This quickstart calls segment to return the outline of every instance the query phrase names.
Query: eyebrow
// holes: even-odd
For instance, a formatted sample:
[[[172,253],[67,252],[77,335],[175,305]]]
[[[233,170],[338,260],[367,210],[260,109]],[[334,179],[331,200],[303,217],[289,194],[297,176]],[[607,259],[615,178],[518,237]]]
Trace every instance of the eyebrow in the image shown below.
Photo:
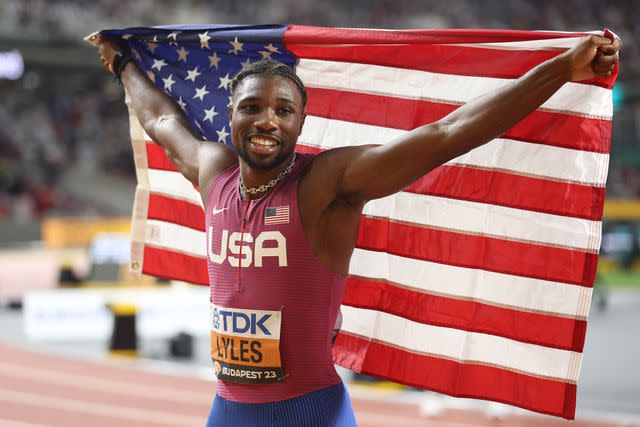
[[[251,102],[258,101],[262,98],[255,96],[249,96],[238,100],[238,103],[245,102]],[[289,104],[296,105],[295,101],[290,98],[286,97],[279,97],[278,96],[277,101],[287,103]]]

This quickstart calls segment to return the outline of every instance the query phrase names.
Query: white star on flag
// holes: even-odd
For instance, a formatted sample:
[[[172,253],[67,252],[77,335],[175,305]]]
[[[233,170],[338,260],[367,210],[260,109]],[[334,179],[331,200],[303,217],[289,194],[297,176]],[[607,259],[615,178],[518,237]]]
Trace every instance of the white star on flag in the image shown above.
[[[172,79],[172,75],[171,74],[167,77],[169,78],[164,78],[162,79],[164,83],[164,90],[167,91],[171,91],[172,87],[172,85],[176,82]]]
[[[198,35],[200,39],[201,48],[205,48],[209,49],[209,41],[211,38],[212,37],[208,36],[208,32],[204,32],[206,33],[198,34]]]
[[[181,32],[171,32],[167,37],[167,39],[173,39],[173,41],[171,41],[170,40],[169,45],[171,45],[177,46],[177,35]]]
[[[273,46],[273,44],[271,43],[267,45],[266,44],[265,49],[266,49],[272,53],[281,53],[278,49],[277,47]]]
[[[205,110],[205,116],[204,121],[209,120],[212,124],[213,122],[213,117],[214,117],[218,114],[215,110],[215,106],[212,106],[209,110]]]
[[[232,53],[236,55],[238,54],[238,52],[243,50],[243,43],[239,42],[237,36],[236,36],[234,40],[235,41],[229,42],[233,47],[233,49],[229,49],[228,53]]]
[[[249,58],[247,58],[247,60],[243,62],[241,62],[242,70],[243,71],[249,68],[251,64],[251,62]]]
[[[183,111],[186,111],[186,104],[182,99],[182,97],[179,97],[178,101],[176,101],[177,103]]]
[[[223,127],[220,131],[216,131],[216,132],[218,135],[218,142],[221,142],[226,143],[226,138],[229,134],[227,133],[226,128],[224,125]]]
[[[271,52],[267,51],[259,51],[258,54],[259,52],[262,56],[262,60],[271,59]]]
[[[187,74],[188,74],[185,80],[190,80],[195,83],[195,79],[203,73],[198,72],[198,68],[197,66],[192,70],[188,70]]]
[[[189,51],[185,50],[183,46],[177,51],[178,55],[178,61],[184,61],[186,64],[187,60],[187,56],[189,53]]]
[[[214,68],[218,69],[218,65],[220,61],[221,58],[217,56],[216,52],[215,51],[214,54],[210,56],[208,56],[208,58],[210,62],[210,68],[216,67]]]
[[[166,66],[167,65],[165,61],[162,59],[159,60],[155,59],[153,61],[152,69],[156,69],[159,71],[161,71],[162,67]]]
[[[147,48],[151,53],[152,54],[154,54],[157,47],[158,46],[157,43],[151,42],[146,42]]]
[[[204,86],[201,88],[196,88],[196,93],[194,97],[192,98],[196,99],[197,98],[203,101],[204,96],[205,96],[210,93],[210,92],[206,90],[206,85],[202,85]]]
[[[218,89],[221,88],[225,88],[223,89],[228,90],[228,87],[232,79],[230,77],[229,79],[229,74],[228,72],[225,76],[220,78],[220,85],[219,83]]]

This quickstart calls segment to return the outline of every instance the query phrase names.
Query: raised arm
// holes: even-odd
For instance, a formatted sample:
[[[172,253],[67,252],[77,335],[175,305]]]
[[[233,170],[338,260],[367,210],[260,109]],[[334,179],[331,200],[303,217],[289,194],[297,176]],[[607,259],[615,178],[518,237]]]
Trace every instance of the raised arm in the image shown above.
[[[378,146],[353,147],[336,153],[334,163],[344,165],[337,183],[337,195],[358,202],[379,198],[395,193],[436,167],[473,149],[488,142],[503,133],[531,113],[549,98],[566,82],[584,80],[599,76],[609,76],[618,58],[617,53],[622,46],[619,38],[613,42],[607,38],[593,35],[585,38],[579,45],[536,67],[520,78],[494,92],[475,99],[454,111],[439,121],[415,129],[389,144]]]
[[[203,198],[208,194],[208,190],[215,176],[236,161],[237,157],[233,151],[226,145],[204,141],[195,133],[185,117],[183,112],[173,99],[156,87],[139,69],[134,62],[130,61],[125,65],[120,74],[120,78],[131,100],[139,121],[147,134],[163,148],[168,157],[185,178],[195,185],[199,187]],[[101,40],[98,44],[100,51],[100,57],[104,66],[114,74],[113,63],[114,58],[119,52],[118,48],[112,40]]]

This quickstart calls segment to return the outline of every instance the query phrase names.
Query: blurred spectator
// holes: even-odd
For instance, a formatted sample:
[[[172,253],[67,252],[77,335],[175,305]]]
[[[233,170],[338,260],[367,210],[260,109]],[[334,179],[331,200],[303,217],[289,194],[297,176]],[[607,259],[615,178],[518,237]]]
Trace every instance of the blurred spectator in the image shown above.
[[[69,167],[80,167],[92,170],[100,169],[134,179],[134,170],[128,132],[128,119],[120,94],[116,99],[108,95],[109,89],[104,89],[104,81],[79,83],[76,79],[74,85],[60,85],[47,81],[48,76],[38,77],[38,84],[34,87],[25,88],[25,82],[0,82],[0,91],[3,101],[0,105],[0,218],[10,218],[26,221],[49,213],[64,214],[78,214],[84,211],[82,204],[57,186],[62,175]]]

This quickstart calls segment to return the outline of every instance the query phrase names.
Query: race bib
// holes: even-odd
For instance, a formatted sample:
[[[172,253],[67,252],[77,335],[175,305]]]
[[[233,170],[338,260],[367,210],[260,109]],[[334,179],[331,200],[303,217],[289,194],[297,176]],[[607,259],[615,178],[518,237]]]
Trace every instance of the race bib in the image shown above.
[[[215,373],[218,379],[248,384],[262,384],[278,382],[284,377],[281,362],[279,347],[282,315],[280,311],[255,310],[227,308],[211,304],[211,355]]]

